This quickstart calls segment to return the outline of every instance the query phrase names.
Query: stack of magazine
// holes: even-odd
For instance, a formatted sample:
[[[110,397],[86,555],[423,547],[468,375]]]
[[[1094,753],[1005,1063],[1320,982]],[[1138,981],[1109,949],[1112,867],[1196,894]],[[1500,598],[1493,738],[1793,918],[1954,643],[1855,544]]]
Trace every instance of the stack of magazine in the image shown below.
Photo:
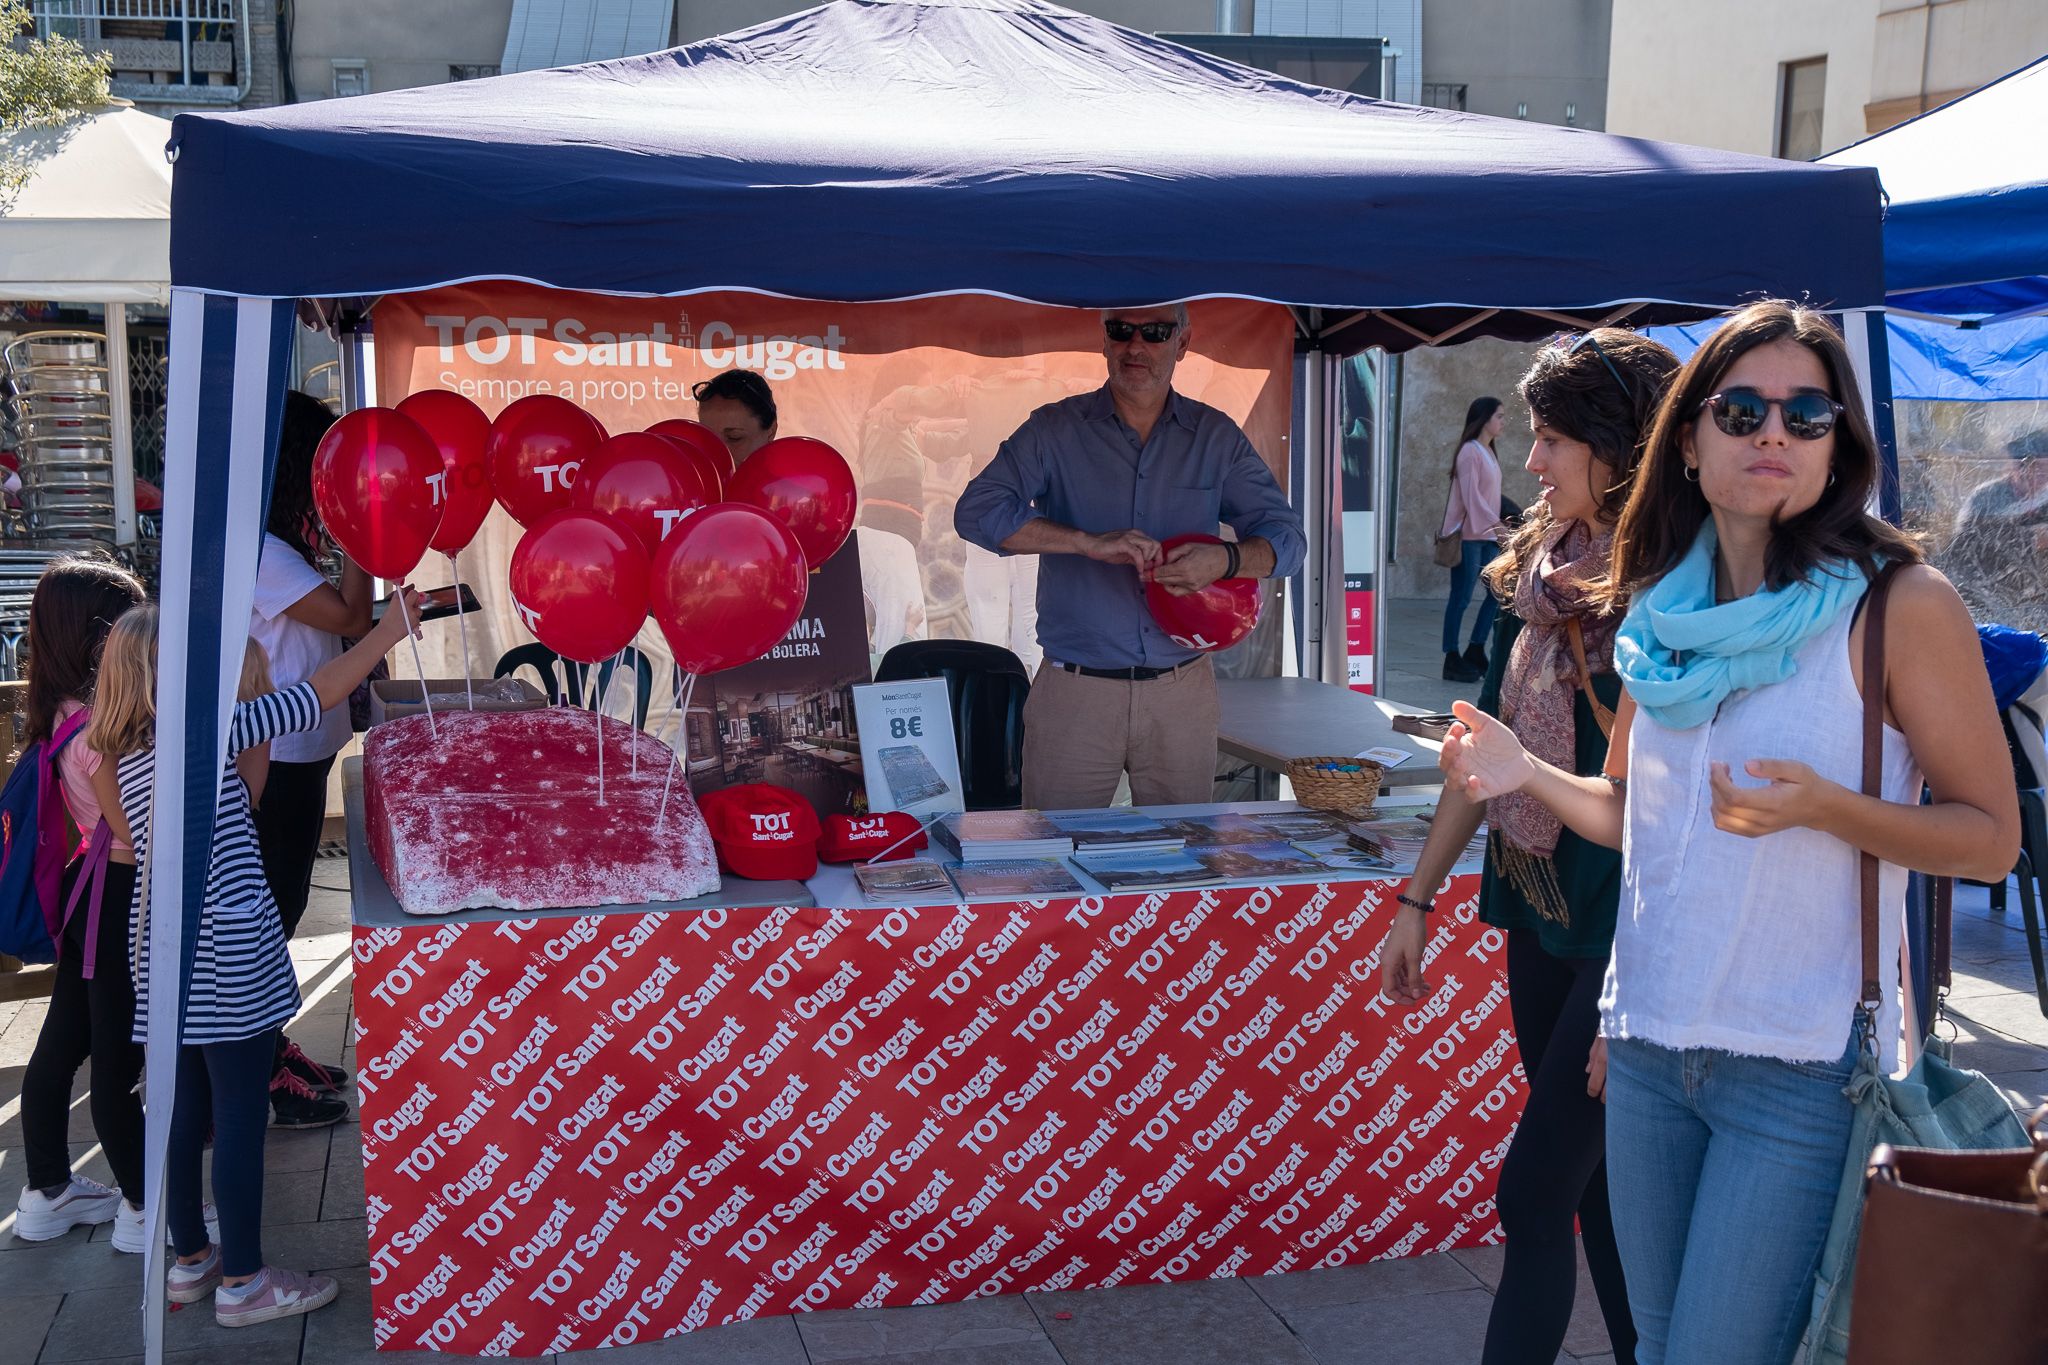
[[[1150,816],[1127,808],[1053,812],[1045,817],[1071,839],[1076,856],[1091,856],[1113,852],[1127,853],[1177,851],[1184,846],[1184,838]]]
[[[963,863],[1063,858],[1074,852],[1074,842],[1060,827],[1036,810],[967,811],[946,816],[931,828],[934,839]]]
[[[1073,863],[1110,891],[1148,891],[1217,884],[1223,880],[1222,875],[1179,847],[1139,850],[1077,851]]]
[[[1062,861],[1055,857],[1009,859],[991,858],[949,865],[948,869],[962,898],[1040,899],[1053,896],[1086,894],[1086,890]]]

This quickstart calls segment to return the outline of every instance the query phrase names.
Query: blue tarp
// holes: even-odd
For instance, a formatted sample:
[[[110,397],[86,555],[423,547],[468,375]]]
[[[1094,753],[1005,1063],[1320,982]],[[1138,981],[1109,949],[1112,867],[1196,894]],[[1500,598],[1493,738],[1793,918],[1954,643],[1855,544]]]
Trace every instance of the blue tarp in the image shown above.
[[[1638,322],[1695,317],[1765,294],[1797,294],[1840,307],[1876,304],[1881,276],[1878,189],[1868,169],[1805,164],[1377,101],[1287,81],[1036,0],[843,0],[731,35],[644,57],[244,113],[180,115],[174,127],[173,285],[265,297],[360,296],[480,278],[520,278],[575,289],[663,295],[726,287],[840,301],[983,292],[1066,306],[1225,295],[1329,309],[1322,343],[1338,350],[1418,342],[1380,309],[1426,334],[1539,336],[1567,320],[1529,310],[1592,316],[1639,301]]]
[[[1977,331],[1888,313],[1886,320],[1893,400],[1975,401],[2048,400],[2048,316],[1991,325]],[[1685,360],[1720,324],[1713,321],[1646,329]]]

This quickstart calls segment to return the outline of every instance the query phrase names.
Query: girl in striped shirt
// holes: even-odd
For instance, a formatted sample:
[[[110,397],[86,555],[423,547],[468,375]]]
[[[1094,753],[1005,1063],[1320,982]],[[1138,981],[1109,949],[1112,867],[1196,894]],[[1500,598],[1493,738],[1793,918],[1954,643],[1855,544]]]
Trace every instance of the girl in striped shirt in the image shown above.
[[[361,642],[290,688],[235,705],[219,787],[204,902],[193,946],[167,1164],[167,1217],[177,1261],[170,1271],[168,1295],[176,1303],[193,1303],[214,1293],[216,1322],[232,1328],[310,1312],[333,1300],[338,1288],[334,1280],[264,1265],[260,1240],[264,1140],[277,1030],[296,1013],[301,1000],[275,900],[270,893],[254,831],[249,787],[237,764],[237,757],[279,735],[312,729],[326,708],[339,704],[405,634],[404,620],[418,620],[417,594],[406,588],[407,612],[389,611]],[[147,603],[123,614],[106,637],[93,718],[84,740],[96,752],[116,760],[120,800],[140,864],[148,864],[153,788],[158,609]],[[214,1131],[213,1187],[221,1227],[218,1246],[209,1238],[202,1209],[200,1159],[209,1121]],[[145,952],[137,964],[136,1042],[144,1041],[151,967]],[[136,940],[148,943],[147,924],[135,925]]]

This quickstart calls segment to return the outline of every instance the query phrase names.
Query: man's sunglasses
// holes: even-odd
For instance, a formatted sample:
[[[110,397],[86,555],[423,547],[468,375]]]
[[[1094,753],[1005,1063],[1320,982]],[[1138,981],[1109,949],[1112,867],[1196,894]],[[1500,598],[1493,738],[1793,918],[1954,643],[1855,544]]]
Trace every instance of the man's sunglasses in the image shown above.
[[[1818,440],[1831,432],[1839,415],[1846,410],[1844,405],[1818,392],[1801,392],[1784,399],[1768,399],[1753,389],[1744,387],[1726,390],[1706,398],[1701,405],[1710,410],[1715,425],[1723,433],[1737,438],[1751,435],[1763,426],[1772,407],[1780,408],[1785,429],[1791,437],[1801,440]]]
[[[1138,323],[1108,318],[1103,324],[1106,337],[1113,343],[1127,343],[1135,334],[1150,344],[1161,344],[1171,339],[1179,331],[1178,321],[1154,321]]]

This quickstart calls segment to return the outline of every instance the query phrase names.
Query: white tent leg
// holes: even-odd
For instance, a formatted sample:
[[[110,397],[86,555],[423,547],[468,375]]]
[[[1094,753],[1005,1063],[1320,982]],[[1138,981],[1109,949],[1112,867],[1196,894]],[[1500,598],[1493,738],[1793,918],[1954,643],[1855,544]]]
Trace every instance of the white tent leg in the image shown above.
[[[116,545],[131,545],[137,540],[133,432],[128,335],[124,304],[110,301],[104,305],[109,404],[111,417],[113,497]]]

